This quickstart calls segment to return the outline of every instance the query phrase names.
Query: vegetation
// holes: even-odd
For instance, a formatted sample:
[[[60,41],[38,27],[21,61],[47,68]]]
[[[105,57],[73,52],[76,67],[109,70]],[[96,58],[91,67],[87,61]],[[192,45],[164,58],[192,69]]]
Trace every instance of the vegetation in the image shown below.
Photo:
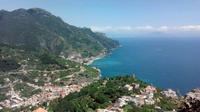
[[[22,49],[30,51],[47,51],[55,54],[59,54],[62,52],[67,55],[73,52],[80,53],[83,57],[87,57],[96,55],[100,52],[104,50],[109,51],[113,48],[117,47],[119,44],[118,42],[108,38],[104,34],[92,32],[89,28],[80,28],[70,25],[66,23],[60,18],[42,9],[37,8],[27,9],[18,9],[11,12],[6,11],[2,10],[0,12],[0,22],[1,26],[0,31],[1,38],[0,39],[0,43],[8,45]]]
[[[116,78],[104,79],[97,81],[99,82],[94,82],[94,83],[82,89],[81,92],[77,93],[70,94],[70,95],[61,100],[53,101],[49,109],[55,112],[57,111],[62,112],[68,111],[73,112],[85,112],[94,110],[98,108],[105,108],[114,101],[121,96],[127,94],[132,94],[122,88],[126,84],[136,82],[143,84],[141,85],[145,85],[146,84],[142,83],[139,81],[132,77],[127,77],[121,78],[123,77],[118,77]]]
[[[11,59],[6,59],[8,60],[2,59],[0,59],[0,71],[6,72],[4,71],[14,70],[20,67],[20,66],[15,60]]]
[[[0,101],[2,101],[8,98],[3,94],[0,93]]]
[[[4,68],[7,66],[3,66],[0,68],[4,71],[0,71],[0,101],[5,101],[3,100],[8,99],[12,96],[6,96],[6,92],[7,94],[11,89],[12,86],[17,94],[18,92],[20,97],[25,99],[30,97],[35,94],[40,94],[41,90],[27,84],[29,83],[36,86],[44,86],[45,83],[50,83],[55,85],[56,86],[64,86],[72,84],[80,84],[83,82],[90,82],[97,78],[99,76],[99,72],[95,69],[79,63],[62,58],[57,55],[51,53],[47,51],[40,51],[42,52],[34,51],[26,51],[21,49],[17,47],[13,47],[8,45],[0,44],[0,52],[1,50],[0,59],[3,60],[7,60],[2,62],[10,63],[5,70]],[[5,111],[9,111],[9,109],[5,109]]]
[[[68,24],[61,20],[61,19],[42,9],[35,8],[31,9],[19,9],[11,12],[0,10],[0,24],[2,28],[0,28],[0,86],[0,101],[7,99],[11,96],[4,95],[11,89],[8,85],[13,85],[15,91],[19,92],[22,97],[29,97],[42,91],[40,90],[28,85],[28,83],[38,86],[42,86],[46,83],[51,83],[55,85],[62,86],[73,84],[80,84],[83,82],[91,82],[98,77],[99,74],[98,70],[85,65],[61,58],[59,55],[69,56],[71,54],[75,53],[81,54],[82,58],[95,56],[102,52],[109,52],[114,48],[118,46],[118,42],[108,38],[103,33],[96,33],[87,28],[79,28]],[[112,104],[120,97],[126,95],[132,95],[137,94],[147,86],[147,84],[131,76],[122,77],[107,78],[96,81],[81,90],[80,92],[72,93],[63,99],[57,99],[51,102],[48,107],[50,112],[93,112],[99,108],[105,108]],[[164,110],[178,109],[178,101],[166,98],[159,93],[154,96],[160,99],[160,102],[156,102],[156,105],[160,106]],[[141,107],[137,107],[133,104],[129,104],[124,106],[123,108],[125,112],[156,112],[154,105],[145,105]],[[139,90],[129,91],[125,89],[123,85],[135,83],[141,84]],[[14,111],[29,110],[26,106]],[[5,108],[1,111],[8,112],[12,110]]]
[[[138,107],[133,104],[129,103],[131,104],[129,104],[125,106],[124,106],[123,110],[125,111],[123,112],[157,112],[154,107],[155,106],[149,105],[145,105],[141,107]]]
[[[161,106],[160,107],[164,110],[169,110],[178,109],[180,102],[176,101],[178,100],[174,100],[164,97],[164,96],[159,100],[161,101],[157,104]]]
[[[50,112],[58,112],[56,111],[63,112],[95,112],[95,110],[101,108],[105,108],[112,104],[113,103],[120,97],[126,95],[132,95],[137,93],[138,91],[129,91],[125,89],[124,90],[124,85],[127,84],[137,83],[141,85],[139,89],[139,91],[145,88],[147,84],[131,76],[125,76],[127,77],[122,77],[110,78],[102,79],[96,82],[95,82],[88,86],[84,88],[79,92],[77,93],[73,93],[67,96],[63,99],[59,99],[51,102],[49,109]],[[130,103],[123,108],[125,112],[156,112],[154,105],[145,105],[141,107],[138,107],[133,104]],[[171,108],[176,109],[177,107],[171,101],[173,101],[172,99],[168,100],[170,99],[165,98],[159,94],[157,97],[162,97],[162,101],[158,104],[154,104],[165,108],[162,110],[171,110]]]
[[[86,82],[90,83],[98,78],[99,74],[98,70],[94,69],[82,64],[61,58],[60,56],[64,56],[67,57],[76,54],[80,55],[80,58],[87,58],[92,56],[96,56],[103,52],[108,52],[117,47],[120,44],[118,42],[108,38],[104,34],[92,32],[89,28],[80,28],[70,25],[66,23],[60,18],[42,9],[36,8],[30,9],[19,9],[12,11],[0,10],[0,26],[1,24],[0,33],[0,88],[0,100],[8,99],[12,96],[6,96],[7,92],[14,88],[15,92],[19,92],[19,96],[25,99],[41,92],[41,90],[35,88],[38,86],[44,86],[45,83],[50,83],[56,86],[64,86],[72,84],[81,84]],[[9,111],[9,109],[5,109],[5,111]],[[29,83],[32,85],[31,87]]]
[[[42,91],[39,89],[34,89],[34,88],[29,86],[25,83],[17,83],[14,87],[14,88],[16,91],[20,91],[22,97],[29,97],[35,94],[37,94]]]
[[[168,98],[161,94],[161,90],[159,89],[157,89],[157,93],[154,94],[155,99],[159,99],[159,101],[158,101],[153,105],[144,105],[141,107],[137,107],[133,104],[131,104],[131,103],[125,106],[123,107],[125,108],[123,108],[125,112],[157,112],[163,110],[161,111],[173,111],[173,109],[177,110],[181,110],[179,109],[182,105],[182,101],[180,99],[176,99]],[[161,110],[159,109],[155,109],[155,106],[159,106],[161,109]]]
[[[81,74],[80,75],[90,78],[95,77],[97,77],[99,74],[98,70],[97,70],[94,68],[88,67],[90,66],[85,66],[86,70]]]

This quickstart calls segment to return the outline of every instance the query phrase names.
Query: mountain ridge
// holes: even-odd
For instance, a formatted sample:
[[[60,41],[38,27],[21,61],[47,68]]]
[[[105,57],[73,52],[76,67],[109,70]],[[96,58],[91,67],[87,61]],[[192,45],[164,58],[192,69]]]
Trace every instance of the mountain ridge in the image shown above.
[[[0,37],[1,35],[0,42],[1,44],[5,44],[20,47],[24,49],[25,48],[29,50],[37,50],[39,49],[43,51],[53,52],[54,54],[58,54],[62,53],[67,56],[72,52],[80,53],[82,57],[86,57],[95,56],[104,51],[109,52],[113,48],[117,47],[119,44],[118,42],[106,37],[106,35],[102,33],[93,32],[90,28],[80,28],[69,24],[65,22],[59,17],[54,15],[47,11],[43,9],[37,8],[32,8],[30,9],[19,9],[11,11],[7,11],[3,10],[0,11]]]

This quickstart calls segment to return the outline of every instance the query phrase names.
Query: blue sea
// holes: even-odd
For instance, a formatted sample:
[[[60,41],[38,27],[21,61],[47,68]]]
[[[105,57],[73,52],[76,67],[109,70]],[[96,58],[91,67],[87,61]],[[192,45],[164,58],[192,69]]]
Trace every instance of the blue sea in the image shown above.
[[[107,77],[120,76],[130,74],[136,74],[136,77],[155,86],[162,88],[162,89],[171,88],[179,92],[183,95],[190,90],[194,88],[200,87],[200,38],[118,38],[118,40],[122,46],[111,53],[113,54],[108,55],[101,59],[95,61],[90,65],[100,68],[102,77]]]

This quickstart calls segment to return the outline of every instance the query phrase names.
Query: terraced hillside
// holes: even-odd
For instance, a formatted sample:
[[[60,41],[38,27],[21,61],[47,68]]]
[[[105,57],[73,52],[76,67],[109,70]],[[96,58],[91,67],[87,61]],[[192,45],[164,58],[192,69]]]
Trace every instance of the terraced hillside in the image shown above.
[[[63,97],[67,95],[72,92],[79,91],[83,87],[89,84],[95,80],[99,78],[99,72],[97,69],[91,68],[83,64],[77,63],[47,52],[40,53],[33,51],[27,51],[5,45],[1,45],[0,49],[0,61],[1,65],[0,74],[0,103],[1,107],[6,108],[10,108],[15,109],[15,108],[32,106],[40,104],[44,102],[47,102],[57,98]]]

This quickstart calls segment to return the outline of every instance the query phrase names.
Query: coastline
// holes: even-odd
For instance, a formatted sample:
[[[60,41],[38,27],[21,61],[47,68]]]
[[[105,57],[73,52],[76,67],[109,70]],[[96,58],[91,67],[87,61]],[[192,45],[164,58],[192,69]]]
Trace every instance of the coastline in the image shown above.
[[[105,52],[105,51],[96,56],[92,57],[91,57],[87,60],[89,61],[84,64],[88,65],[91,65],[94,61],[104,58],[104,57],[109,55],[112,54],[113,51],[123,46],[121,45],[117,46],[117,47],[112,49],[108,52]]]
[[[87,60],[89,61],[84,64],[88,66],[91,65],[94,61],[104,58],[106,56],[107,56],[113,53],[113,51],[123,46],[121,45],[117,46],[117,47],[110,50],[110,52],[105,52],[105,51],[100,53],[99,55],[92,57],[91,57]],[[102,77],[101,70],[98,68],[94,66],[90,66],[93,68],[97,70],[98,70],[99,74],[99,78],[101,78]]]
[[[107,55],[105,54],[101,55],[103,54],[99,55],[95,57],[91,57],[87,63],[84,64],[89,65],[90,65],[95,61],[101,59]]]

